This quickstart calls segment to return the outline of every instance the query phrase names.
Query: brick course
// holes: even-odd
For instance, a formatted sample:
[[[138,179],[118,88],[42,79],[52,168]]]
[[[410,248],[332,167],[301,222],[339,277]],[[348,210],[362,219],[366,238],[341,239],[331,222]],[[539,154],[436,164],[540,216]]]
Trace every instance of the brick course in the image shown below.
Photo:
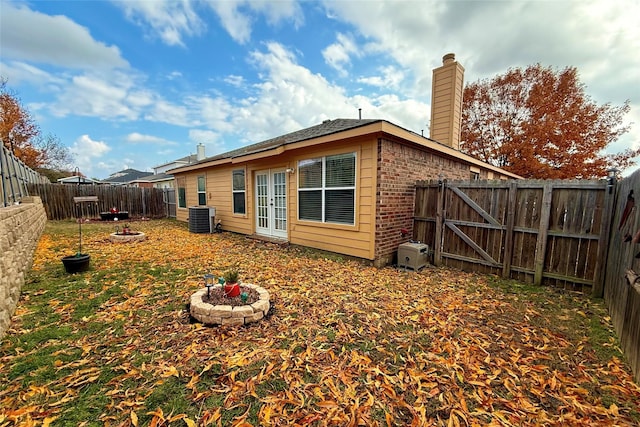
[[[392,263],[399,244],[407,241],[412,235],[415,198],[415,183],[419,180],[435,180],[440,178],[453,180],[470,179],[469,165],[453,158],[449,159],[434,154],[426,150],[381,138],[378,143],[378,163],[376,200],[375,265],[379,267]],[[401,232],[403,228],[409,230],[409,236],[403,238]]]

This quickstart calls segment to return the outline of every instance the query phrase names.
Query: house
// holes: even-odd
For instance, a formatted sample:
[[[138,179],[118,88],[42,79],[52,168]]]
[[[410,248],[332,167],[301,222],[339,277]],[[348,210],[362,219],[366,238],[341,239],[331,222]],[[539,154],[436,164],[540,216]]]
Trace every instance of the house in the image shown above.
[[[139,178],[129,183],[129,185],[138,187],[151,188],[158,188],[160,189],[173,188],[175,180],[173,175],[162,173],[158,174],[146,175],[146,176]]]
[[[57,183],[61,184],[84,185],[96,185],[101,184],[101,181],[96,180],[80,175],[73,175],[75,176],[70,176],[57,179]]]
[[[101,181],[103,184],[114,185],[129,185],[136,180],[149,175],[149,172],[141,171],[129,168],[112,174],[107,178]]]
[[[173,175],[166,173],[168,170],[177,168],[181,166],[192,164],[205,158],[205,146],[202,144],[198,144],[196,154],[189,155],[176,160],[153,167],[154,173],[145,175],[131,181],[126,185],[145,188],[158,188],[163,189],[174,188],[175,179]]]
[[[398,245],[406,241],[400,230],[413,228],[415,185],[416,180],[441,179],[499,179],[520,178],[515,175],[462,153],[458,150],[462,97],[462,68],[451,54],[444,57],[444,65],[434,71],[432,125],[432,137],[428,138],[382,119],[343,119],[327,120],[317,125],[202,160],[170,171],[175,176],[178,193],[177,220],[188,221],[192,206],[216,207],[216,220],[221,220],[224,230],[267,238],[273,238],[369,260],[380,266],[393,262]]]
[[[165,173],[170,170],[183,166],[192,164],[205,158],[205,146],[201,143],[197,145],[196,154],[192,154],[173,161],[162,164],[154,167],[154,174],[160,174]]]

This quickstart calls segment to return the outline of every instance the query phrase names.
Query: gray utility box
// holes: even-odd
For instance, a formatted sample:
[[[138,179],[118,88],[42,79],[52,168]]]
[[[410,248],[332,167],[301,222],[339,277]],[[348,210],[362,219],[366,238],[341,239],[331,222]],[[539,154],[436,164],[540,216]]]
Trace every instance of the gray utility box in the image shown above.
[[[399,245],[398,250],[398,260],[397,264],[399,268],[401,267],[410,268],[416,271],[427,265],[428,261],[429,249],[428,245],[420,243],[404,243]]]

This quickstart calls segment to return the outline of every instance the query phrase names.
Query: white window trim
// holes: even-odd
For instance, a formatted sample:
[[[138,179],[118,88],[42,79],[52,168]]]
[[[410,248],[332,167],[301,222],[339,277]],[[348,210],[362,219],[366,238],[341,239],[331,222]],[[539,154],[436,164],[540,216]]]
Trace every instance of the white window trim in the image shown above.
[[[297,217],[298,221],[307,221],[311,223],[324,224],[329,224],[339,226],[356,226],[357,199],[356,190],[356,185],[358,177],[357,158],[357,152],[349,152],[347,153],[342,153],[326,155],[321,157],[322,165],[322,187],[304,188],[300,188],[298,184],[298,193],[306,191],[321,191],[321,221],[302,218],[300,218],[300,210],[298,205],[297,212]],[[354,182],[353,186],[335,187],[326,187],[326,161],[327,157],[337,156],[346,154],[352,154],[354,158]],[[354,197],[352,222],[348,223],[327,221],[325,215],[326,207],[325,203],[326,199],[326,191],[335,191],[337,190],[353,190]],[[300,172],[300,163],[309,160],[316,159],[319,157],[310,157],[298,161],[298,175]],[[300,198],[298,197],[298,203],[300,203]]]
[[[247,187],[246,170],[243,168],[239,169],[235,169],[231,171],[232,177],[232,213],[235,215],[246,215],[247,211],[247,207],[246,190]],[[234,187],[234,173],[239,171],[243,172],[244,182],[244,190],[236,190]],[[245,212],[243,213],[236,212],[235,199],[235,194],[240,194],[238,193],[242,193],[244,198],[244,202]]]
[[[206,175],[199,175],[196,180],[197,194],[198,205],[201,206],[206,206],[207,202],[206,191]],[[199,187],[200,179],[201,178],[202,178],[204,183],[204,189],[200,191],[200,185]],[[200,195],[203,194],[204,196],[204,204],[200,204]]]

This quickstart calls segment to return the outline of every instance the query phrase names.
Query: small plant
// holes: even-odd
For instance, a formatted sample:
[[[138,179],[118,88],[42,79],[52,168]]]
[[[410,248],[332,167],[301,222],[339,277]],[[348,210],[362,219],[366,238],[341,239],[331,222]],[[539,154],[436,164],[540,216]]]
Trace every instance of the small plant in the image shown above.
[[[225,281],[225,283],[230,284],[237,283],[239,278],[239,273],[237,269],[232,268],[227,270],[223,273],[223,277]]]

